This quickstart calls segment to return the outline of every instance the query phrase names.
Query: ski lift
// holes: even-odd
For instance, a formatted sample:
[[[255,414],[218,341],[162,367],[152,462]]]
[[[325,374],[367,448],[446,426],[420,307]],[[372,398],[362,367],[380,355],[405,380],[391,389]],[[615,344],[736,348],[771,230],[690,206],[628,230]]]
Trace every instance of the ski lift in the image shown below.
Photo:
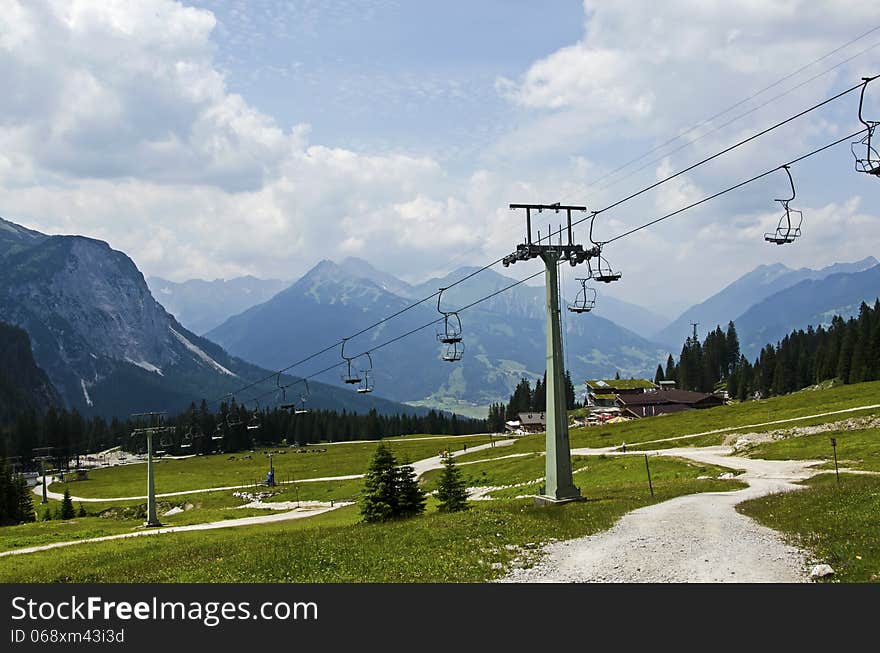
[[[286,403],[279,406],[282,409],[292,411],[292,415],[301,415],[310,413],[310,410],[305,407],[305,403],[310,395],[310,390],[308,384],[307,379],[303,378],[302,381],[305,387],[304,393],[300,395],[300,403],[298,407],[296,402]]]
[[[281,373],[279,372],[276,378],[276,385],[281,396],[279,402],[283,406],[286,402],[286,389],[291,385],[281,385]]]
[[[588,272],[588,278],[603,283],[609,283],[620,280],[623,274],[612,269],[606,258],[602,257],[602,248],[605,243],[596,242],[593,237],[593,227],[595,223],[596,213],[594,212],[590,221],[589,239],[598,253],[596,255],[597,261],[595,270],[587,258]]]
[[[242,425],[242,421],[240,417],[235,403],[235,399],[233,395],[228,395],[231,399],[230,403],[227,409],[226,418],[226,424],[228,428],[233,429]]]
[[[880,153],[872,143],[874,132],[880,121],[868,121],[863,118],[862,113],[865,91],[869,82],[876,78],[865,77],[860,97],[858,118],[866,128],[866,134],[860,139],[852,142],[851,149],[855,159],[855,171],[880,177]]]
[[[249,431],[256,430],[260,429],[261,425],[261,414],[260,409],[259,402],[255,400],[256,408],[253,413],[247,425],[246,429]]]
[[[344,338],[342,344],[341,356],[347,362],[347,373],[341,377],[344,383],[353,385],[362,383],[362,378],[355,372],[353,372],[351,364],[355,357],[346,357],[344,353],[344,348],[348,338]]]
[[[311,411],[305,407],[305,403],[307,399],[310,395],[310,390],[307,381],[307,379],[303,378],[303,382],[305,385],[305,393],[300,396],[300,400],[301,404],[300,408],[294,408],[294,415],[308,414]]]
[[[373,360],[369,352],[364,352],[367,358],[370,362],[370,367],[364,371],[364,378],[357,390],[361,394],[365,394],[373,391],[373,383],[370,379],[370,374],[373,370]]]
[[[568,310],[575,313],[582,313],[591,311],[595,306],[597,296],[596,289],[586,286],[587,278],[579,278],[575,280],[581,283],[581,288],[575,298],[574,303],[568,306]]]
[[[186,432],[183,436],[181,441],[180,448],[184,449],[188,449],[192,447],[193,441],[193,434],[191,430]]]
[[[788,176],[792,193],[791,198],[783,199],[776,198],[775,201],[780,202],[785,212],[780,219],[775,231],[771,233],[765,233],[764,236],[765,241],[779,245],[792,243],[797,238],[801,236],[801,227],[803,219],[803,215],[801,211],[790,208],[789,203],[796,198],[796,194],[789,166],[784,164],[782,167]]]
[[[441,357],[443,361],[452,362],[460,361],[464,350],[464,344],[459,341],[448,343]]]
[[[159,447],[154,453],[157,455],[165,455],[167,448],[173,446],[173,441],[169,433],[162,433],[159,438]]]
[[[454,344],[462,342],[462,328],[460,319],[457,312],[449,312],[441,310],[441,301],[442,295],[446,288],[440,288],[438,296],[437,307],[438,312],[444,316],[444,325],[443,330],[437,333],[437,340],[444,344]]]
[[[215,434],[210,437],[214,441],[218,441],[223,439],[224,437],[223,431],[219,424],[218,425],[214,433]]]

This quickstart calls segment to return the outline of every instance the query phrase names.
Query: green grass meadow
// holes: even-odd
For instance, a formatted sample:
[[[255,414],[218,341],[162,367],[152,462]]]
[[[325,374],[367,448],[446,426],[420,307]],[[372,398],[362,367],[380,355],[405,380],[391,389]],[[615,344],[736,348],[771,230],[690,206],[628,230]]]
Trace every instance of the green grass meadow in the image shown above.
[[[836,573],[827,580],[834,582],[880,582],[880,477],[842,474],[838,485],[834,474],[823,474],[805,482],[806,490],[767,496],[742,503],[736,509],[767,526],[785,533],[794,544],[809,551],[815,562],[830,564]]]
[[[693,492],[730,492],[745,486],[737,479],[720,479],[727,469],[660,455],[648,456],[654,495],[650,493],[644,455],[573,456],[574,479],[587,501],[542,508],[521,497],[539,493],[544,472],[544,434],[517,437],[510,445],[463,451],[491,441],[488,435],[430,438],[413,436],[386,441],[400,462],[411,462],[453,450],[468,485],[500,487],[485,501],[472,501],[466,513],[440,514],[432,497],[425,516],[383,524],[362,524],[357,504],[319,515],[281,523],[161,535],[68,546],[49,551],[0,558],[0,582],[481,582],[502,576],[513,565],[530,565],[539,553],[541,543],[585,536],[608,528],[627,511]],[[741,511],[783,532],[839,571],[836,580],[874,581],[879,573],[880,477],[842,475],[839,488],[830,473],[808,481],[804,491],[766,497],[742,504]],[[571,448],[618,446],[626,441],[628,450],[719,444],[730,430],[766,431],[880,413],[875,409],[758,428],[755,424],[874,404],[880,394],[880,381],[797,393],[784,397],[571,431]],[[193,493],[197,489],[250,484],[265,477],[268,466],[267,450],[160,461],[156,466],[156,492],[190,492],[159,499],[160,518],[165,525],[186,525],[269,513],[263,509],[235,509],[245,502],[230,490]],[[298,481],[276,487],[264,501],[358,501],[364,479],[308,482],[304,479],[364,474],[377,442],[310,445],[311,453],[275,453],[276,479]],[[88,516],[65,521],[54,520],[0,528],[0,551],[130,532],[142,527],[144,500],[84,502]],[[830,436],[837,437],[840,466],[880,471],[880,429],[865,429],[791,438],[752,447],[748,455],[766,458],[831,460]],[[95,499],[144,495],[146,466],[137,464],[92,471],[89,480],[53,484],[51,490]],[[435,490],[441,470],[431,470],[420,479],[424,490]],[[661,444],[649,441],[716,430],[729,430]],[[173,515],[162,514],[174,507],[186,509]],[[44,511],[34,497],[38,517]]]

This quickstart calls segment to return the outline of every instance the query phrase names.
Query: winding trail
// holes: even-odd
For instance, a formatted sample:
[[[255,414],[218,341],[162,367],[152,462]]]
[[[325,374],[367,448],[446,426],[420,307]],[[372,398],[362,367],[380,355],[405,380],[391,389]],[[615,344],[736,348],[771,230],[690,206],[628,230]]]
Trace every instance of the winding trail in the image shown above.
[[[732,447],[716,447],[665,449],[647,453],[684,458],[703,463],[743,470],[736,478],[748,483],[748,488],[736,491],[687,495],[635,510],[625,515],[609,530],[586,537],[544,546],[545,556],[534,568],[513,570],[503,582],[635,582],[639,583],[678,582],[716,583],[723,582],[784,583],[807,582],[805,553],[783,541],[780,534],[737,512],[734,506],[743,501],[773,493],[803,489],[794,483],[828,471],[812,469],[825,461],[786,461],[751,459],[731,456]],[[609,453],[603,450],[580,449],[572,452],[577,455],[599,455]],[[643,456],[646,452],[622,454]]]
[[[145,536],[182,532],[209,530],[223,528],[247,526],[272,523],[315,516],[351,504],[352,503],[336,503],[333,507],[310,508],[300,508],[281,513],[256,516],[196,524],[138,530],[132,532],[99,537],[53,543],[0,552],[0,558],[10,556],[43,551],[85,543],[91,543]]]
[[[156,498],[172,497],[203,493],[254,488],[254,483],[245,485],[225,486],[204,488],[155,494]],[[365,474],[352,474],[336,476],[305,478],[294,480],[277,482],[278,485],[317,482],[353,480],[363,478]],[[72,500],[77,502],[94,503],[143,500],[147,500],[147,495],[121,497],[85,497],[71,496]],[[419,476],[433,469],[442,468],[443,462],[441,456],[434,456],[411,464]],[[453,458],[492,447],[510,446],[515,440],[507,439],[470,447],[466,450],[451,452]],[[63,493],[47,490],[47,497],[59,501],[63,499]],[[42,497],[42,477],[38,477],[38,483],[32,490],[35,495]],[[59,480],[56,477],[47,477],[47,486]],[[444,439],[439,436],[412,439]]]
[[[90,538],[52,543],[0,552],[0,558],[81,544],[152,535],[257,525],[277,522],[314,516],[349,505],[352,502],[339,502],[330,506],[303,508],[297,508],[286,512],[196,524],[138,530],[133,532]],[[442,457],[435,456],[412,464],[418,476],[433,469],[443,468]],[[503,440],[471,447],[467,450],[451,452],[452,457],[456,457],[491,447],[511,445],[515,440]],[[156,494],[157,497],[186,495],[195,493],[248,488],[253,485],[211,488],[163,494]],[[296,482],[311,482],[331,480],[345,480],[363,478],[363,474],[343,476],[303,479]],[[92,501],[96,502],[146,499],[146,496],[104,499],[71,497],[75,501]],[[54,499],[62,499],[63,495],[49,491],[48,496]],[[41,487],[39,483],[34,489],[35,494],[41,494]]]

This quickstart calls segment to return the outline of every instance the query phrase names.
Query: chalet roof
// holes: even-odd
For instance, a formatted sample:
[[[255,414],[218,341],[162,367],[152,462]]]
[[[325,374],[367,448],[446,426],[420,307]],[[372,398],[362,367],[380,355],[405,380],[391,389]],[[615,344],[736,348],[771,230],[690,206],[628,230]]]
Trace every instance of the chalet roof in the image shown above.
[[[645,417],[657,416],[662,415],[693,410],[691,406],[681,403],[672,403],[668,404],[656,404],[650,405],[648,404],[634,405],[627,406],[626,412],[640,418]]]
[[[587,380],[586,384],[592,392],[612,392],[615,390],[652,389],[657,387],[653,382],[645,379],[612,379],[608,380]]]
[[[711,394],[702,393],[676,389],[670,389],[666,390],[658,390],[632,395],[628,395],[619,397],[620,402],[626,406],[671,404],[676,404],[693,405],[710,399],[720,401],[722,401]]]
[[[536,413],[518,413],[518,418],[522,426],[531,425],[539,425],[544,426],[546,422],[545,414],[544,412]]]

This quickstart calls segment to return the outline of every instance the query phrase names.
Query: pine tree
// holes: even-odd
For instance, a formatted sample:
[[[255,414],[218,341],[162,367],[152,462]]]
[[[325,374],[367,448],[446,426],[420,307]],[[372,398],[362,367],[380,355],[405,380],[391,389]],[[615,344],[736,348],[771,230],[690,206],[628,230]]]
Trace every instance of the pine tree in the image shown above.
[[[23,475],[18,475],[15,480],[15,484],[17,488],[18,501],[17,504],[17,519],[19,523],[24,522],[33,522],[36,518],[32,500],[32,494],[26,480]]]
[[[564,375],[565,379],[566,401],[567,410],[572,410],[576,408],[576,394],[570,372],[566,370]]]
[[[88,515],[81,502],[80,504],[77,512],[77,516],[81,518],[83,517],[87,517]]]
[[[664,376],[664,380],[670,380],[677,381],[678,372],[677,374],[677,368],[672,355],[668,355]]]
[[[438,508],[439,512],[455,512],[468,509],[466,483],[460,470],[455,463],[453,456],[447,454],[444,458],[444,468],[438,483],[437,498],[439,502]]]
[[[413,466],[405,464],[397,468],[396,488],[397,498],[397,508],[395,516],[400,517],[410,517],[418,515],[425,511],[426,495],[419,485]]]
[[[391,451],[384,443],[380,443],[375,452],[366,475],[361,512],[365,522],[382,522],[390,520],[397,514],[398,504],[396,459]]]
[[[75,512],[70,493],[69,488],[65,487],[64,497],[63,497],[59,513],[59,518],[63,520],[71,519],[75,517]]]
[[[661,381],[665,380],[662,364],[658,364],[657,369],[655,373],[654,380],[655,385],[659,385]]]

